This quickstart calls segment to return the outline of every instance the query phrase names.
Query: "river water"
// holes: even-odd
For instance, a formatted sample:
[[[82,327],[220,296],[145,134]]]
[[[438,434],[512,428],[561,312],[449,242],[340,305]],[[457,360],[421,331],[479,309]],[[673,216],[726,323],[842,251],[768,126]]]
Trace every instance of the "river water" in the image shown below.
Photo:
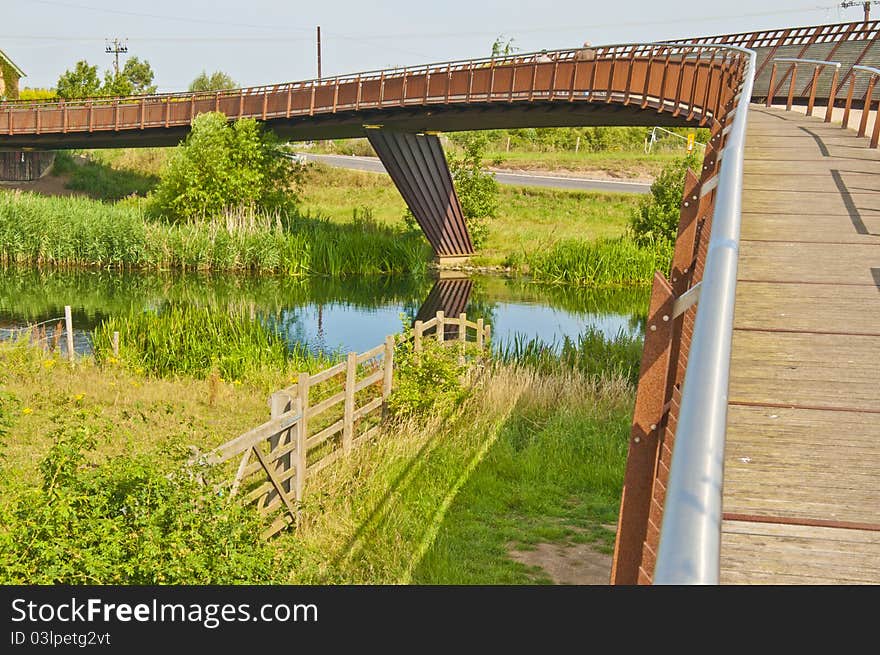
[[[610,339],[622,332],[628,335],[641,334],[648,301],[648,289],[588,289],[539,285],[523,278],[492,276],[439,279],[388,278],[375,276],[341,280],[189,274],[124,273],[101,271],[0,270],[0,338],[14,336],[23,326],[64,316],[64,305],[72,305],[76,351],[90,352],[90,331],[104,318],[133,311],[160,311],[167,306],[187,304],[211,308],[219,312],[235,312],[260,321],[281,333],[289,343],[304,343],[317,352],[364,351],[382,342],[387,334],[399,332],[404,322],[432,317],[439,310],[453,316],[465,311],[471,319],[483,318],[492,325],[494,346],[501,347],[517,339],[539,338],[548,344],[561,344],[565,337],[575,338],[591,327],[600,330]]]

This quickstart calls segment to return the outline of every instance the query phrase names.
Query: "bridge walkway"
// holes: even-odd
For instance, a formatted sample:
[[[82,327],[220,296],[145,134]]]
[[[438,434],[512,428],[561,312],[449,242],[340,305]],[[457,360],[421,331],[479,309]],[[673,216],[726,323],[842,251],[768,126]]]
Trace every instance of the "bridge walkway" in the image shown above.
[[[721,563],[721,583],[828,584],[880,583],[880,152],[867,148],[867,139],[817,118],[754,106],[750,108],[744,166],[741,244],[735,314],[724,481]]]

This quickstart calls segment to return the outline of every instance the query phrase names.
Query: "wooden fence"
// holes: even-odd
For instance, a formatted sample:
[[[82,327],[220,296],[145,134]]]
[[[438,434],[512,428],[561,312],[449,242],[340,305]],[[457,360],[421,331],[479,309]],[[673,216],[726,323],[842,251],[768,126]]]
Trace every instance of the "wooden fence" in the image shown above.
[[[296,384],[274,393],[269,399],[270,420],[219,446],[200,458],[200,462],[209,465],[219,465],[239,457],[239,463],[233,478],[220,486],[229,489],[230,496],[240,496],[245,504],[254,504],[262,516],[270,517],[280,513],[269,525],[263,536],[271,537],[296,521],[303,501],[306,480],[376,435],[380,427],[386,401],[392,390],[395,351],[406,337],[389,335],[382,344],[363,353],[349,352],[345,360],[317,374],[300,373]],[[463,357],[465,343],[474,343],[481,350],[489,345],[492,328],[482,320],[468,321],[464,313],[453,319],[440,312],[429,321],[416,321],[411,332],[414,352],[422,351],[426,337],[461,347]]]

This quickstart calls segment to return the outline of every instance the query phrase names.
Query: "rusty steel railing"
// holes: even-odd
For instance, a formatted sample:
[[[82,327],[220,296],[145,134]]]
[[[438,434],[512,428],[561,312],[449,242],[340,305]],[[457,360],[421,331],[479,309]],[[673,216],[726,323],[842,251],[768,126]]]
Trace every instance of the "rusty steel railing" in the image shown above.
[[[753,51],[735,47],[743,64],[734,94],[711,124],[711,134],[699,173],[687,172],[670,277],[657,272],[653,283],[632,426],[611,577],[612,584],[710,582],[718,577],[721,516],[722,458],[726,429],[726,401],[738,248],[743,145],[748,104],[753,90],[756,57]]]
[[[852,79],[847,96],[842,124],[844,128],[848,127],[849,119],[852,105],[853,93],[857,72],[867,72],[870,76],[867,88],[862,101],[861,118],[859,126],[858,135],[863,138],[866,134],[868,118],[871,110],[873,90],[880,73],[880,69],[864,66],[853,66]],[[874,124],[870,144],[870,148],[877,148],[880,143],[880,105],[875,112]]]
[[[838,88],[839,74],[841,63],[831,61],[782,57],[773,60],[766,103],[766,107],[771,107],[776,92],[785,80],[780,81],[778,86],[774,87],[777,70],[777,62],[791,64],[786,74],[790,79],[786,108],[790,112],[793,103],[798,64],[812,65],[814,68],[811,82],[806,115],[811,116],[813,111],[816,97],[817,84],[820,75],[826,66],[833,67],[833,72],[825,118],[825,122],[830,122]],[[853,85],[855,80],[853,76]]]
[[[265,120],[438,104],[504,103],[546,101],[581,101],[636,105],[706,124],[728,100],[731,81],[738,78],[742,66],[741,55],[734,49],[715,45],[625,44],[436,63],[391,70],[373,71],[322,79],[217,92],[178,93],[51,102],[0,103],[0,136],[134,130],[188,126],[198,113],[219,110],[232,119],[250,117]]]

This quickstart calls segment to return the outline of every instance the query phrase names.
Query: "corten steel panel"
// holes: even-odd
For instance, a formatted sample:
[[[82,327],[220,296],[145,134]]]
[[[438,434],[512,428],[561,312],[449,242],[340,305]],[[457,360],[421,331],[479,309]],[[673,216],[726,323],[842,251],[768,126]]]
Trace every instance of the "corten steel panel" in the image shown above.
[[[357,100],[357,82],[349,82],[351,83],[340,84],[338,94],[336,99],[337,105],[354,105]]]
[[[368,130],[369,140],[438,256],[465,256],[473,253],[473,248],[439,140],[436,136],[396,132],[387,130]]]

